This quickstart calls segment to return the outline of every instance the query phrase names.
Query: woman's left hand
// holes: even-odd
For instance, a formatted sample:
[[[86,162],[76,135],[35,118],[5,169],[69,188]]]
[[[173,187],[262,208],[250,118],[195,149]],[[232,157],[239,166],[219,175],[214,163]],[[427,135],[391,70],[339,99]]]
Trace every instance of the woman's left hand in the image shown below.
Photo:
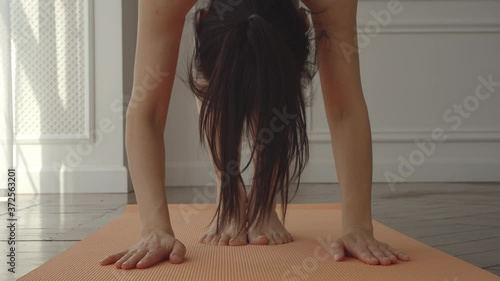
[[[398,259],[404,261],[408,261],[409,257],[404,253],[391,247],[387,244],[376,240],[373,235],[373,231],[362,228],[354,228],[344,231],[340,238],[335,241],[331,246],[333,256],[335,261],[341,261],[345,259],[346,254],[350,254],[351,256],[355,257],[368,264],[375,265],[379,264],[384,265],[389,265],[393,263],[397,263]]]

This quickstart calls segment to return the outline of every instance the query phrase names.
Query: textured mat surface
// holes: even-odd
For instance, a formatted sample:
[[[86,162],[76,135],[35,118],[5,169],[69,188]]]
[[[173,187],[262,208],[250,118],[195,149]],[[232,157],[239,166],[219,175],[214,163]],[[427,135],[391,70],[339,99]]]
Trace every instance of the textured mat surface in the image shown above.
[[[341,223],[341,210],[339,205],[289,205],[286,226],[296,240],[292,243],[283,245],[265,246],[222,247],[199,244],[198,239],[213,214],[214,205],[170,205],[171,216],[176,235],[187,247],[187,259],[183,264],[175,265],[165,261],[150,268],[126,270],[116,269],[114,265],[100,266],[98,261],[109,254],[124,250],[139,241],[139,219],[137,205],[126,205],[123,215],[18,280],[24,281],[31,280],[152,280],[192,281],[201,280],[207,281],[282,280],[364,280],[465,281],[479,281],[500,280],[497,276],[410,238],[375,221],[374,222],[374,234],[376,238],[408,253],[412,261],[407,262],[399,262],[390,266],[368,265],[352,257],[342,262],[334,262],[328,254],[328,245],[338,237]]]

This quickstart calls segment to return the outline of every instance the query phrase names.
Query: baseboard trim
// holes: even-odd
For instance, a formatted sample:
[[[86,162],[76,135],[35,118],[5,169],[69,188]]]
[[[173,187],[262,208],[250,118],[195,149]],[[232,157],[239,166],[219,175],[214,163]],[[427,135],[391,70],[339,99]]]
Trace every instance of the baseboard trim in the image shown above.
[[[372,131],[372,132],[372,142],[377,143],[404,143],[431,139],[434,130],[396,130]],[[495,142],[500,141],[500,130],[495,129],[487,130],[472,130],[459,130],[455,131],[449,130],[443,132],[447,139],[446,140],[447,143],[454,142]],[[331,143],[331,140],[329,131],[313,131],[309,133],[309,141],[312,143]]]
[[[411,175],[401,174],[398,170],[398,166],[403,166],[397,159],[393,161],[374,162],[373,167],[373,183],[388,183],[387,178],[392,179],[398,179],[402,182],[500,182],[500,161],[474,161],[470,160],[464,161],[432,161],[428,160],[423,164],[419,166],[414,166],[414,171]],[[167,186],[214,186],[215,184],[209,163],[185,163],[182,165],[171,166],[167,168]],[[302,175],[301,182],[306,183],[337,183],[338,179],[333,160],[329,161],[325,160],[318,160],[314,161],[310,161]],[[251,170],[245,172],[243,177],[245,182],[249,182],[249,176],[252,172]]]
[[[128,193],[127,180],[127,169],[122,166],[84,166],[71,169],[66,169],[64,166],[57,170],[46,168],[33,167],[29,169],[17,169],[17,194],[53,194],[76,193]]]

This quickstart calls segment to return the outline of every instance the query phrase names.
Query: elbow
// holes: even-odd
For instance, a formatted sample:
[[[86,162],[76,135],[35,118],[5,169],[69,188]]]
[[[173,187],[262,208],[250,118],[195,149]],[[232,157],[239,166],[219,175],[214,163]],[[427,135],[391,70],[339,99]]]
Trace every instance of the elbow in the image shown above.
[[[327,117],[330,122],[330,123],[335,124],[341,123],[342,122],[347,119],[348,119],[348,117],[352,115],[352,111],[343,109],[334,109],[329,112],[327,112]]]
[[[163,114],[160,113],[159,110],[150,110],[146,108],[140,106],[136,107],[129,105],[126,111],[126,127],[129,129],[139,126],[140,127],[147,127],[152,129],[158,132],[163,132],[166,124],[166,119]]]
[[[363,98],[357,102],[353,103],[347,103],[330,106],[330,110],[327,110],[327,117],[330,122],[337,124],[345,121],[350,119],[354,117],[358,118],[359,117],[368,117],[368,112],[367,107]]]

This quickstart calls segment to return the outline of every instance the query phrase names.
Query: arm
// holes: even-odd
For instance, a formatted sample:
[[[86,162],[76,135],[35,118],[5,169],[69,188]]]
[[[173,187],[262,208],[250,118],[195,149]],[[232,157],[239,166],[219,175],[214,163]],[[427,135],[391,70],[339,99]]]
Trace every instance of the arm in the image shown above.
[[[141,231],[142,235],[153,229],[163,229],[174,235],[170,223],[165,188],[165,167],[164,132],[172,88],[174,81],[181,37],[186,15],[194,4],[195,0],[172,1],[162,0],[139,0],[139,15],[137,47],[134,74],[134,90],[127,110],[126,133],[125,139],[131,177],[139,207],[141,223]]]
[[[175,238],[170,222],[165,189],[165,155],[163,137],[172,88],[174,81],[180,42],[186,14],[193,5],[195,0],[139,0],[139,16],[137,46],[135,61],[133,91],[127,111],[125,142],[128,158],[130,172],[138,203],[141,226],[141,240],[128,249],[107,256],[99,262],[103,266],[114,263],[117,268],[130,269],[135,267],[140,268],[146,268],[163,261],[167,256],[171,263],[183,263],[186,251],[185,246]]]
[[[319,42],[318,49],[319,68],[325,108],[328,121],[337,172],[342,193],[342,236],[332,244],[332,250],[335,260],[339,261],[344,259],[346,251],[357,258],[368,264],[387,264],[395,263],[399,260],[408,261],[409,257],[404,253],[391,247],[385,243],[376,240],[373,235],[371,203],[372,168],[372,154],[371,131],[368,113],[361,86],[360,69],[356,26],[357,0],[305,0],[304,3],[313,11],[325,11],[312,16],[315,32],[326,32],[329,38]]]
[[[372,155],[371,132],[368,113],[361,86],[359,58],[357,51],[356,16],[357,10],[357,0],[343,0],[333,1],[326,0],[316,2],[316,7],[311,10],[318,10],[327,9],[323,14],[313,15],[313,22],[317,32],[326,31],[329,37],[319,42],[318,50],[319,68],[325,108],[330,131],[335,163],[340,185],[342,190],[343,220],[343,230],[347,231],[350,227],[364,227],[372,231],[371,198],[372,170]]]

